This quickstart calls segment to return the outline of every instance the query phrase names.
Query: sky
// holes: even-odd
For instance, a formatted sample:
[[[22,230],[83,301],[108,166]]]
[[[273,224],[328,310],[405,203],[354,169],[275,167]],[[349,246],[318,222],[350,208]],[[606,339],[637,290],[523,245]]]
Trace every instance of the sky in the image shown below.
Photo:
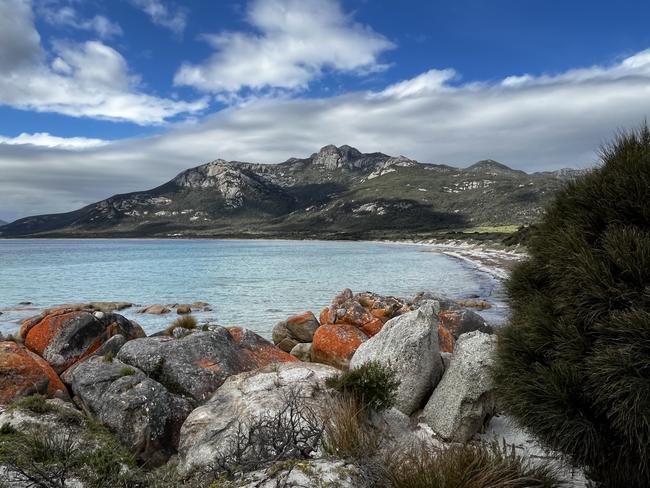
[[[618,131],[639,126],[650,115],[650,1],[605,1],[497,0],[242,0],[0,0],[0,219],[9,221],[29,215],[69,211],[112,195],[159,186],[183,170],[216,159],[277,163],[292,157],[307,157],[326,144],[349,144],[363,151],[402,155],[427,163],[443,163],[461,167],[489,158],[529,172],[595,165],[598,149]]]

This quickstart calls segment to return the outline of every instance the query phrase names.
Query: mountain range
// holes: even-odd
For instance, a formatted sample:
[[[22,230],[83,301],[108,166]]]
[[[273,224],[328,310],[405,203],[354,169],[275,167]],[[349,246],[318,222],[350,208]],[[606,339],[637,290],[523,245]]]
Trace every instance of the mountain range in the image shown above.
[[[157,188],[145,191],[116,195],[72,212],[28,217],[0,227],[0,237],[269,237],[366,239],[412,237],[498,226],[517,226],[534,222],[539,218],[546,203],[563,184],[582,172],[568,169],[551,172],[528,174],[492,160],[484,160],[462,169],[446,165],[421,163],[403,156],[394,157],[381,153],[362,153],[353,147],[328,145],[306,158],[293,158],[278,164],[259,164],[219,159],[185,171]]]

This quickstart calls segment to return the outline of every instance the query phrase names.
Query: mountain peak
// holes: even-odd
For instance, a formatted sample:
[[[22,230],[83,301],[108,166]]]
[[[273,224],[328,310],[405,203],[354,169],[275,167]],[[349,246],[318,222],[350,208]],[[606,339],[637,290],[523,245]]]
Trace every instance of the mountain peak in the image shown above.
[[[332,145],[323,146],[318,153],[315,153],[311,156],[313,164],[322,166],[329,170],[332,170],[344,167],[349,167],[350,162],[363,156],[363,154],[357,149],[347,145],[343,145],[339,147]]]
[[[481,172],[481,171],[499,174],[512,173],[522,173],[519,171],[511,168],[503,164],[491,159],[487,159],[485,160],[481,160],[466,168],[466,171]]]

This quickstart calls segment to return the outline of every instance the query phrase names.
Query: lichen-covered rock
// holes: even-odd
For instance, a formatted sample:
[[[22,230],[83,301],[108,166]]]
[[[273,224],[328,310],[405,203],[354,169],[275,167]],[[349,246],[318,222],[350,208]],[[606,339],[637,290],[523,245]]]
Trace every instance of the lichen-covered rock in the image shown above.
[[[311,353],[311,357],[312,361],[330,365],[343,370],[348,369],[351,359],[355,352],[362,343],[368,340],[368,336],[358,328],[352,325],[346,324],[326,324],[318,328],[314,336]]]
[[[479,331],[474,331],[460,336],[447,369],[424,409],[424,417],[426,421],[437,434],[448,441],[465,442],[479,431],[488,417],[495,413],[496,401],[490,369],[493,364],[493,355],[496,345],[496,337]]]
[[[60,309],[44,313],[37,317],[25,320],[22,324],[19,333],[27,348],[44,358],[53,368],[59,374],[78,361],[88,356],[94,352],[112,336],[119,334],[128,339],[144,337],[145,333],[140,326],[118,314],[78,310]]]
[[[286,327],[291,337],[299,342],[305,343],[312,342],[314,334],[320,325],[320,324],[312,312],[306,312],[302,314],[289,317],[286,321]]]
[[[74,366],[64,373],[63,380],[70,385],[76,400],[87,414],[99,420],[110,428],[125,446],[131,450],[142,460],[154,465],[164,462],[177,448],[179,439],[178,435],[183,422],[192,409],[190,402],[179,396],[170,393],[159,383],[148,377],[141,371],[115,359],[110,362],[99,356],[94,356]]]
[[[229,376],[253,369],[271,363],[296,360],[292,356],[279,350],[266,340],[245,329],[228,329],[214,325],[209,331],[198,331],[178,339],[170,337],[149,337],[129,342],[121,348],[117,358],[122,361],[138,368],[173,392],[189,396],[197,403],[207,400]]]
[[[432,304],[424,304],[419,309],[389,320],[378,334],[361,344],[353,356],[350,365],[352,369],[371,361],[376,361],[391,367],[395,370],[400,381],[397,391],[395,407],[408,416],[423,406],[443,374],[443,365],[438,345],[438,320]]]
[[[40,394],[50,397],[58,396],[69,400],[68,391],[56,373],[46,361],[23,346],[11,341],[2,341],[0,345],[0,405],[9,403],[18,398],[35,394]]]
[[[272,415],[286,407],[288,395],[296,395],[306,404],[317,408],[328,394],[325,387],[325,380],[336,373],[336,369],[323,365],[297,362],[280,364],[245,373],[229,378],[204,405],[194,410],[187,418],[181,429],[179,452],[179,468],[183,473],[211,465],[218,454],[225,454],[228,450],[233,437],[240,429],[245,429],[252,421],[265,415]]]
[[[301,361],[310,362],[311,360],[311,355],[312,343],[299,343],[291,350],[290,354],[295,357]]]
[[[272,363],[291,362],[297,361],[296,358],[274,346],[272,343],[250,330],[245,328],[237,327],[229,327],[227,330],[240,349],[240,355],[247,370],[265,366]]]

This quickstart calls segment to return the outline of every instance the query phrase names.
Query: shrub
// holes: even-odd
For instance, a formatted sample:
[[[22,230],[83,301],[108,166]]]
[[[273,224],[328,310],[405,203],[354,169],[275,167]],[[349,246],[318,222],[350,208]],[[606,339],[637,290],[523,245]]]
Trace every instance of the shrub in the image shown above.
[[[112,351],[110,351],[104,355],[103,358],[103,362],[108,363],[112,363],[114,359],[114,355]]]
[[[390,408],[394,405],[396,397],[396,390],[400,383],[394,370],[376,361],[370,361],[361,366],[327,379],[326,385],[343,394],[352,395],[365,407],[371,410],[381,411]]]
[[[533,465],[507,447],[493,443],[488,445],[463,445],[455,444],[443,449],[435,449],[425,446],[415,446],[405,449],[401,448],[390,453],[384,463],[384,472],[385,484],[393,488],[486,488],[490,487],[527,488],[548,488],[562,486],[552,468],[541,464]]]
[[[585,466],[588,476],[603,486],[650,487],[650,130],[645,126],[638,130],[621,135],[601,152],[602,167],[573,182],[560,192],[530,239],[528,260],[514,270],[507,287],[511,306],[511,319],[500,335],[495,372],[499,393],[508,411],[524,426],[551,448],[565,453],[577,464]]]

